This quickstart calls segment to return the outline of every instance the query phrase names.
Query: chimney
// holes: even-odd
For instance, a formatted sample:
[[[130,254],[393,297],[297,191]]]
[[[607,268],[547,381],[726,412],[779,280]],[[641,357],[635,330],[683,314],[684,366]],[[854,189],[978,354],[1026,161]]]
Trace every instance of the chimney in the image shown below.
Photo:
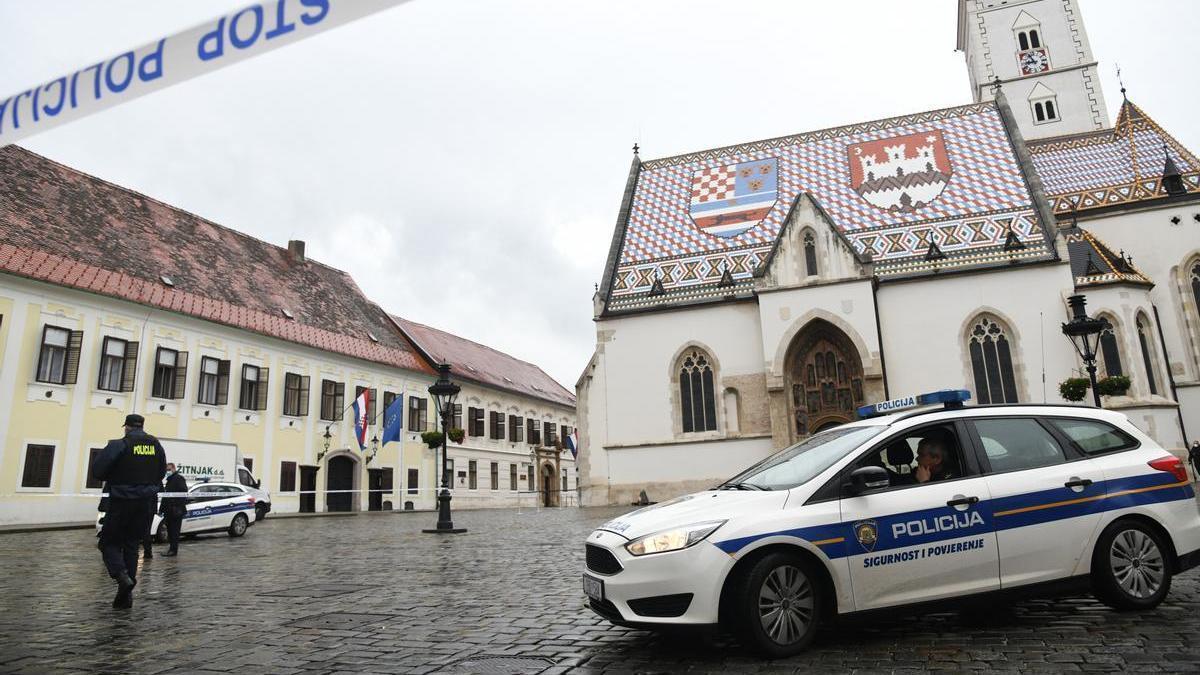
[[[305,262],[305,242],[302,240],[290,240],[288,243],[288,253],[290,260],[294,263],[301,263]]]

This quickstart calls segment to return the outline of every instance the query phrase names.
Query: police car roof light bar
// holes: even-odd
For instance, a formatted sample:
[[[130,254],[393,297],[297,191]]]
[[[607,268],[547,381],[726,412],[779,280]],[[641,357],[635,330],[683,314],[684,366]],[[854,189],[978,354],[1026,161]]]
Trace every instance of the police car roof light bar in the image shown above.
[[[920,406],[943,404],[946,409],[960,409],[971,396],[969,390],[957,389],[949,389],[925,393],[914,396],[908,396],[859,407],[856,412],[861,419],[869,418]]]

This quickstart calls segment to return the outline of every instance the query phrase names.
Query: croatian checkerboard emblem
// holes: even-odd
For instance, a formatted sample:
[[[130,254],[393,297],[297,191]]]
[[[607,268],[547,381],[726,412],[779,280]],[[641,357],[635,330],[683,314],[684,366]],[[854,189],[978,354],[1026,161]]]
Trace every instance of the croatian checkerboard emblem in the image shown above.
[[[878,528],[875,520],[866,520],[857,522],[853,526],[853,530],[857,540],[867,552],[873,551],[876,545],[878,538]]]
[[[952,171],[941,130],[933,130],[850,145],[848,149],[851,174],[851,187],[865,200],[875,206],[892,212],[909,213],[924,207],[941,195],[951,179]]]
[[[734,237],[757,226],[776,204],[778,163],[776,158],[763,159],[701,169],[694,172],[692,177],[689,215],[700,230],[711,235],[727,238]]]

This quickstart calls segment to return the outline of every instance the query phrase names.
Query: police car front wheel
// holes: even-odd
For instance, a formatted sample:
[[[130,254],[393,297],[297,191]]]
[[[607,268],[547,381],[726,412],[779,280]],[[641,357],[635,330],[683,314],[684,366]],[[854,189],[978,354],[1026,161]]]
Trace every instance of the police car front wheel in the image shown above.
[[[234,518],[229,527],[228,534],[232,537],[239,537],[245,534],[248,524],[248,520],[245,514],[239,513]]]
[[[1135,520],[1121,520],[1107,528],[1098,539],[1093,559],[1092,577],[1095,594],[1104,603],[1118,610],[1136,610],[1153,608],[1163,600],[1169,591],[1172,575],[1168,548],[1161,535],[1153,529]]]
[[[796,654],[805,649],[814,637],[822,614],[822,594],[814,584],[820,578],[812,572],[811,563],[800,555],[784,552],[774,552],[765,556],[754,564],[740,580],[734,599],[736,604],[735,617],[739,634],[747,645],[771,657],[783,657]]]

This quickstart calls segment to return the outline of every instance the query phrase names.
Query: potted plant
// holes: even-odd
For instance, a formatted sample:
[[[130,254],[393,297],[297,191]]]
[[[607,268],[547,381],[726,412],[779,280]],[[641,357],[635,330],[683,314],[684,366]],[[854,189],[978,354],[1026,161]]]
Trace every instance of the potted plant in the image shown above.
[[[464,440],[465,434],[464,430],[460,428],[451,428],[448,433],[449,439],[457,444],[461,444]]]
[[[1076,377],[1068,377],[1059,384],[1059,392],[1063,399],[1073,402],[1081,402],[1085,397],[1090,384],[1088,378]]]
[[[443,440],[443,433],[439,431],[426,431],[421,434],[422,440],[426,443],[429,448],[434,449],[441,447]]]
[[[1097,382],[1097,392],[1103,396],[1124,396],[1128,391],[1131,385],[1130,377],[1123,375],[1116,375],[1103,378]]]

